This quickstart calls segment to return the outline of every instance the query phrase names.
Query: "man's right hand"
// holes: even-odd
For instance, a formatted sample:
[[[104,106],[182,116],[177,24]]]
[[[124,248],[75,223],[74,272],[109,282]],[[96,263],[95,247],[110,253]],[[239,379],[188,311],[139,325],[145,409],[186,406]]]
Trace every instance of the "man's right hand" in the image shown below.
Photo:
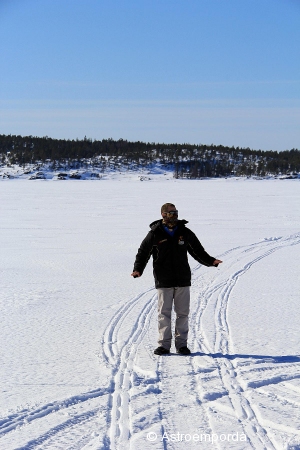
[[[134,277],[134,278],[139,277],[141,276],[140,272],[136,271],[135,271],[130,275]]]

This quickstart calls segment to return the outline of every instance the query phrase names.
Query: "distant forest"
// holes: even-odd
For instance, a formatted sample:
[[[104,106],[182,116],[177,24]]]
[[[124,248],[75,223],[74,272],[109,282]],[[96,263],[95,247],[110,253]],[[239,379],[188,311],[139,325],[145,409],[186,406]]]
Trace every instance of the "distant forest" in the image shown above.
[[[137,170],[141,168],[151,168],[158,164],[167,170],[172,170],[176,178],[222,177],[231,175],[240,176],[265,176],[269,174],[297,175],[300,171],[300,151],[296,149],[287,150],[283,152],[255,150],[249,148],[231,147],[213,144],[209,145],[175,144],[132,142],[121,139],[116,141],[112,139],[96,140],[85,138],[81,140],[66,140],[43,137],[0,135],[0,165],[7,165],[51,164],[53,168],[62,165],[72,168],[78,168],[90,165],[103,171],[121,168]]]

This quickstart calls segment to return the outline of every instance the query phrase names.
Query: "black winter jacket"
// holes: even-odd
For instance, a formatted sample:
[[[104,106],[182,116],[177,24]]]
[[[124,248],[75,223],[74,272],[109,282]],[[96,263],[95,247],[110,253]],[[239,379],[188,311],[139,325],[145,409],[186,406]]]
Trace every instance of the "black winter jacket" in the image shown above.
[[[151,255],[153,256],[153,271],[156,288],[191,286],[191,271],[188,262],[187,251],[197,261],[202,264],[208,266],[212,266],[215,259],[206,252],[197,237],[190,229],[185,226],[187,220],[179,220],[175,233],[172,237],[166,232],[162,224],[162,220],[158,220],[150,224],[151,231],[147,235],[141,244],[137,254],[133,270],[142,274]]]

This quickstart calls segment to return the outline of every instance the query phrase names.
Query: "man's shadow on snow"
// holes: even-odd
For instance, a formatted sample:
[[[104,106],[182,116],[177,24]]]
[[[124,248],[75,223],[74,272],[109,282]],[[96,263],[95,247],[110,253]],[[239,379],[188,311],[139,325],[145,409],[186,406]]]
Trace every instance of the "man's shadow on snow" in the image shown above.
[[[262,360],[262,362],[281,363],[291,363],[300,362],[300,356],[296,355],[284,355],[280,356],[268,355],[243,354],[232,354],[212,353],[195,352],[189,355],[193,357],[198,356],[202,356],[200,357],[206,356],[214,358],[224,358],[229,360],[233,360],[238,358],[241,359],[253,359]]]

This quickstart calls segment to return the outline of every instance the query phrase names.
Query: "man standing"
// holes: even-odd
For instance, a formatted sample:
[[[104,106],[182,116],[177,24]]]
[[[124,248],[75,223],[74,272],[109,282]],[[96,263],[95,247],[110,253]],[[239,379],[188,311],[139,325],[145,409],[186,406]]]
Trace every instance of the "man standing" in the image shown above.
[[[175,345],[177,353],[189,356],[190,352],[187,346],[188,330],[188,321],[190,301],[191,271],[188,262],[187,251],[197,261],[204,265],[217,267],[222,261],[211,256],[206,252],[196,236],[190,229],[185,226],[187,220],[178,220],[178,212],[174,204],[166,203],[161,208],[162,219],[150,223],[150,231],[142,242],[138,251],[131,276],[140,278],[151,255],[153,256],[153,270],[155,283],[158,293],[158,321],[159,337],[158,341],[159,347],[154,350],[155,355],[162,355],[170,353],[172,336],[171,327],[171,315],[173,303],[176,315],[175,332]]]

